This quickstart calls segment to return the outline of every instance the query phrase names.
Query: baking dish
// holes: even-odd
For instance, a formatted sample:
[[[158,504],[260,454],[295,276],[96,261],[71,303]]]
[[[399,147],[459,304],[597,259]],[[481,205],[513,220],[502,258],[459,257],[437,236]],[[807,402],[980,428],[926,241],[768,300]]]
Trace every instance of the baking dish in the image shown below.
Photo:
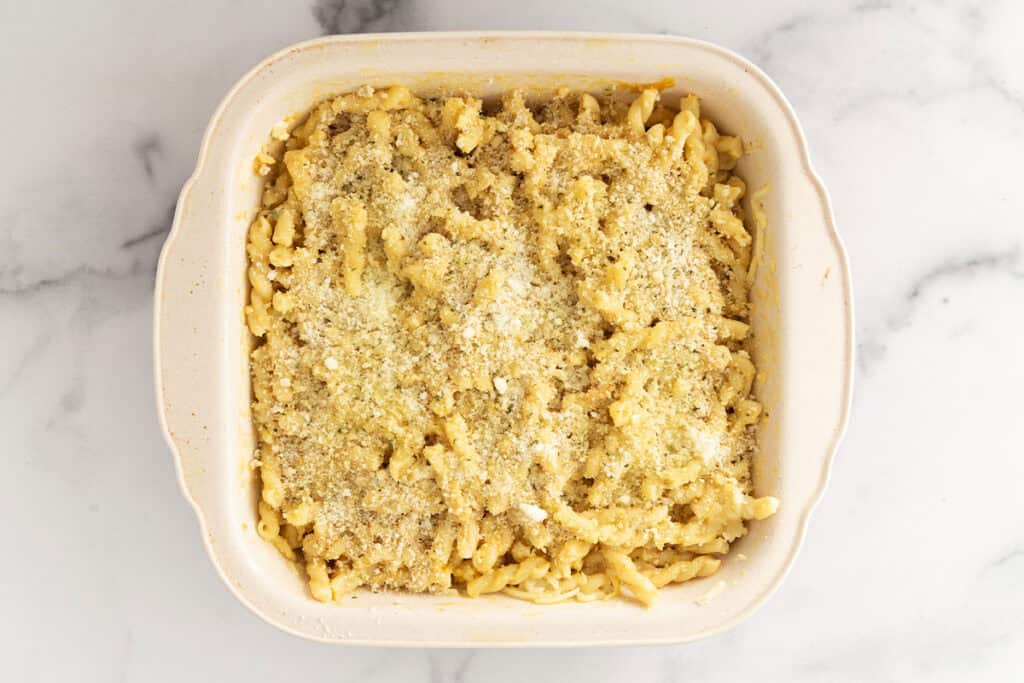
[[[747,617],[777,588],[797,554],[810,514],[825,488],[831,460],[846,425],[852,385],[852,315],[850,275],[824,188],[810,166],[805,141],[790,106],[762,72],[735,54],[700,41],[664,36],[501,32],[397,34],[329,37],[286,48],[255,67],[229,92],[206,130],[195,173],[182,190],[172,229],[159,260],[155,295],[155,371],[160,420],[175,459],[183,491],[195,509],[210,557],[230,590],[261,618],[295,635],[335,643],[419,646],[524,646],[632,644],[688,641],[720,631]],[[725,131],[743,136],[756,150],[741,161],[740,172],[754,189],[768,183],[765,259],[754,287],[755,356],[762,373],[756,388],[769,416],[763,425],[755,465],[757,495],[775,494],[783,502],[777,515],[750,525],[750,533],[735,544],[717,575],[665,589],[649,611],[623,600],[538,606],[499,596],[469,598],[364,592],[340,606],[313,602],[298,571],[255,533],[256,483],[247,465],[254,445],[249,410],[248,352],[252,345],[241,314],[247,296],[245,234],[262,189],[251,162],[276,122],[332,94],[366,83],[377,87],[400,82],[425,95],[467,90],[484,98],[515,86],[538,92],[563,86],[594,91],[619,83],[671,82],[667,95],[691,92],[701,97],[703,110]]]

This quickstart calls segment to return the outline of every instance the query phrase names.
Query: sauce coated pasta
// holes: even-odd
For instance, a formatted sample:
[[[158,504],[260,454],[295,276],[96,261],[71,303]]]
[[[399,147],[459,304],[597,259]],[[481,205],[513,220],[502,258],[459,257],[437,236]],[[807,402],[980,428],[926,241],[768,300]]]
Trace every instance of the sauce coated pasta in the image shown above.
[[[541,603],[596,600],[623,594],[650,605],[661,586],[714,574],[731,542],[746,533],[746,521],[774,514],[777,499],[752,496],[750,463],[762,407],[751,394],[756,369],[749,352],[749,293],[756,247],[739,204],[748,187],[733,171],[744,146],[701,115],[697,97],[666,102],[655,89],[644,90],[631,104],[566,90],[534,106],[512,91],[491,107],[472,97],[420,98],[404,88],[364,89],[323,102],[295,129],[280,125],[254,163],[266,182],[262,208],[250,228],[248,326],[257,339],[251,362],[261,493],[258,532],[288,558],[304,564],[313,598],[330,602],[359,587],[483,595],[497,593]]]

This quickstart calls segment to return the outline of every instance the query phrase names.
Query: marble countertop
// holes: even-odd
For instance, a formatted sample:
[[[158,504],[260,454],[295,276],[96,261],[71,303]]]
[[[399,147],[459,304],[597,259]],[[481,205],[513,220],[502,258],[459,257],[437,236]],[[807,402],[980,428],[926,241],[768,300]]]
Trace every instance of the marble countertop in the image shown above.
[[[1019,160],[1024,152],[1024,6],[1014,2],[720,2],[519,0],[515,3],[397,0],[140,2],[3,3],[3,125],[9,136],[0,204],[0,416],[6,443],[0,492],[8,517],[0,575],[0,678],[9,681],[153,681],[244,680],[474,681],[562,680],[1007,681],[1024,670],[1024,447],[1017,432],[1024,370],[1024,211]],[[152,385],[151,300],[155,262],[177,194],[194,164],[202,131],[222,95],[251,64],[288,43],[333,32],[489,28],[662,32],[703,38],[736,50],[763,67],[790,98],[807,132],[814,163],[832,193],[836,218],[852,259],[857,305],[857,385],[851,425],[800,558],[782,588],[758,614],[727,634],[681,647],[551,651],[402,651],[321,646],[291,638],[258,621],[223,588],[199,542],[195,518],[182,497],[155,415]]]

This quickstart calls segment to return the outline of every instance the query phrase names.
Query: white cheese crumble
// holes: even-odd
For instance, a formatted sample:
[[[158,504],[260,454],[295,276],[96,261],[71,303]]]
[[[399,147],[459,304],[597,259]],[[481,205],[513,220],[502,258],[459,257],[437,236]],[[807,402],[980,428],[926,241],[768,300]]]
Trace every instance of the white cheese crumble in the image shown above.
[[[271,128],[271,137],[277,140],[286,141],[290,136],[290,132],[288,129],[288,123],[284,120],[280,120]]]
[[[691,439],[697,452],[705,462],[711,462],[718,461],[720,457],[721,445],[720,441],[718,437],[702,429],[690,428],[689,433]]]
[[[548,513],[542,508],[536,505],[528,503],[520,503],[518,507],[521,512],[531,521],[537,523],[543,522],[548,517]]]

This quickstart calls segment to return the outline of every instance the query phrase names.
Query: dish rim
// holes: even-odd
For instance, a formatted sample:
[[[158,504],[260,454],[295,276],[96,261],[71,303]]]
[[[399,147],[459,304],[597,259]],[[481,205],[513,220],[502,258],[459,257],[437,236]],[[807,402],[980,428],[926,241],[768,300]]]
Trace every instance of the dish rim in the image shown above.
[[[829,482],[834,461],[849,424],[853,396],[855,332],[853,289],[847,252],[836,226],[830,198],[824,184],[811,163],[807,140],[791,105],[774,82],[759,67],[733,51],[704,40],[674,35],[568,31],[435,31],[333,35],[302,41],[282,48],[262,60],[246,72],[229,90],[213,113],[204,132],[194,170],[183,185],[175,206],[174,220],[161,248],[155,277],[153,323],[153,341],[155,394],[160,429],[173,457],[180,491],[195,512],[206,551],[221,580],[242,604],[264,621],[294,636],[330,644],[399,647],[485,647],[506,648],[529,647],[627,646],[691,642],[729,630],[750,617],[777,591],[790,571],[805,541],[811,516],[823,497]],[[167,259],[185,221],[183,208],[187,206],[198,180],[205,170],[216,129],[236,95],[261,73],[293,54],[335,43],[366,43],[403,42],[435,39],[446,40],[468,39],[485,41],[504,39],[622,41],[676,44],[704,50],[732,62],[759,81],[780,108],[797,144],[801,170],[813,188],[822,211],[822,218],[839,264],[845,323],[840,413],[821,461],[821,470],[815,490],[800,513],[797,531],[784,565],[761,593],[730,617],[713,627],[682,636],[669,633],[663,638],[601,638],[583,641],[557,640],[538,642],[515,640],[484,642],[460,640],[435,640],[428,643],[410,640],[384,641],[371,638],[340,639],[299,630],[273,618],[249,599],[230,578],[216,557],[206,516],[189,490],[180,450],[168,424],[160,350],[163,284]]]

